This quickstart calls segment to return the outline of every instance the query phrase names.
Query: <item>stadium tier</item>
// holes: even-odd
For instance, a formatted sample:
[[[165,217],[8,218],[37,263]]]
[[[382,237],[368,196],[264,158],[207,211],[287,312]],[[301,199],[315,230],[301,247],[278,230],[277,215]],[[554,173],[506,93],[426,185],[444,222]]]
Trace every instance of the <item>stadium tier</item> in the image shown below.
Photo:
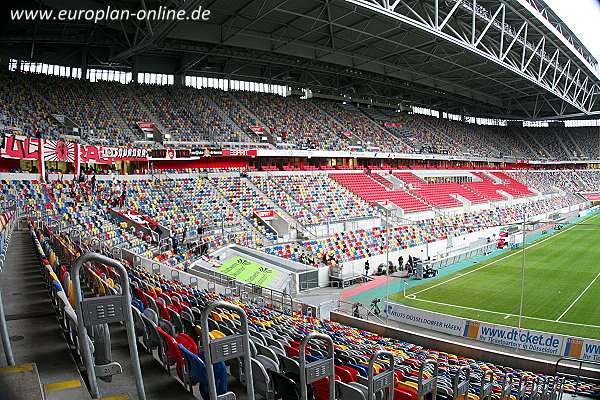
[[[415,114],[398,117],[388,110],[354,106],[326,100],[315,99],[301,100],[295,97],[262,93],[154,85],[101,82],[91,83],[79,80],[31,73],[3,73],[0,79],[9,84],[3,85],[4,104],[14,104],[0,109],[3,125],[32,136],[38,132],[48,138],[59,138],[72,126],[82,132],[87,140],[115,145],[130,145],[147,139],[139,123],[153,124],[165,142],[212,143],[237,142],[263,143],[266,137],[270,146],[296,149],[339,150],[356,149],[402,153],[423,153],[500,158],[524,159],[528,158],[558,160],[571,159],[593,159],[598,157],[599,132],[589,128],[568,129],[562,128],[508,128],[488,127]]]

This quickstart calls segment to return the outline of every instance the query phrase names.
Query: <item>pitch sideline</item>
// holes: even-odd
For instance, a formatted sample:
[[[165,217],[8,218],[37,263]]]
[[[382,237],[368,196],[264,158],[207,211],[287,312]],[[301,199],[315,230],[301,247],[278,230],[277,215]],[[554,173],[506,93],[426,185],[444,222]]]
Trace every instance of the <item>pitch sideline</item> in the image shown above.
[[[505,256],[491,262],[483,265],[475,269],[443,281],[431,286],[410,294],[415,296],[421,293],[442,285],[470,274],[484,268],[515,255],[516,254],[521,254],[522,250],[510,253]],[[557,236],[570,230],[577,226],[577,224],[575,224],[559,232],[532,244],[530,246],[526,247],[527,249],[538,245],[548,240],[556,238]]]

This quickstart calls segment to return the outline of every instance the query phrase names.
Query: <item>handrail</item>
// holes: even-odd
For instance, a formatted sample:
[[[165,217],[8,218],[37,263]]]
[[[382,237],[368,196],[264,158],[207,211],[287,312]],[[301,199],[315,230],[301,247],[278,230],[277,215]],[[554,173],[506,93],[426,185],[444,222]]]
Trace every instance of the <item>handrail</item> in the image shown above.
[[[421,365],[418,376],[418,387],[417,400],[424,400],[426,395],[432,393],[431,400],[436,400],[437,396],[437,386],[439,365],[437,361],[429,359],[431,360],[425,360]],[[432,365],[434,367],[431,378],[424,380],[424,375],[425,369],[428,365]]]
[[[585,364],[592,365],[600,367],[600,361],[583,360],[575,358],[569,357],[561,357],[556,361],[555,366],[555,374],[556,376],[560,375],[564,377],[567,376],[572,375],[560,372],[559,371],[559,367],[562,361],[568,361],[573,363],[578,364],[575,388],[574,395],[578,395],[579,387],[581,382],[583,365]]]
[[[461,366],[457,371],[453,381],[453,400],[458,400],[461,398],[467,399],[470,385],[471,368],[467,366]],[[461,372],[464,372],[464,378],[462,381],[460,380],[461,376]]]
[[[75,310],[77,317],[78,333],[82,356],[86,369],[92,397],[96,398],[100,397],[94,365],[93,356],[87,338],[87,333],[86,324],[84,318],[89,318],[88,314],[84,317],[83,310],[83,305],[84,301],[81,289],[80,272],[84,263],[91,262],[98,262],[118,270],[121,280],[122,289],[121,298],[121,304],[123,315],[121,319],[126,325],[130,356],[136,383],[138,398],[142,400],[146,399],[137,346],[137,341],[131,307],[131,295],[128,275],[124,266],[118,261],[96,253],[90,252],[79,257],[75,262],[71,270],[71,276],[75,301]]]
[[[10,367],[15,365],[15,361],[7,325],[1,290],[0,293],[0,335],[7,363]],[[9,223],[5,227],[2,232],[2,247],[0,250],[2,253],[0,259],[0,272],[3,270],[6,253],[11,236],[15,226],[15,218],[17,218],[17,224],[19,218],[13,215]]]
[[[310,332],[303,338],[299,348],[299,358],[300,380],[301,400],[308,400],[307,385],[326,377],[329,377],[329,400],[335,400],[335,382],[334,359],[334,344],[331,337],[322,333]],[[312,339],[319,339],[324,341],[327,345],[328,357],[319,359],[310,363],[306,364],[306,348]]]
[[[501,389],[500,400],[509,400],[511,396],[513,385],[513,378],[514,380],[513,374],[506,374],[504,378],[504,381]]]
[[[481,378],[480,390],[479,395],[479,399],[481,400],[492,399],[492,393],[494,378],[494,373],[490,370],[486,370]],[[490,378],[487,381],[486,378]]]
[[[7,363],[10,367],[15,365],[15,361],[12,349],[12,346],[10,342],[8,330],[5,317],[4,308],[1,291],[0,292],[0,333]]]
[[[367,386],[368,390],[366,400],[375,400],[375,394],[381,390],[387,388],[389,394],[387,400],[393,400],[394,396],[394,374],[395,360],[392,352],[381,350],[377,350],[371,357],[369,361]],[[378,358],[382,358],[383,357],[389,359],[389,367],[375,376],[374,365]]]
[[[208,382],[208,388],[210,400],[216,400],[220,397],[217,394],[213,363],[240,357],[244,357],[244,373],[246,378],[247,400],[254,400],[254,388],[252,374],[251,353],[249,341],[249,333],[247,315],[241,307],[224,301],[216,301],[208,306],[202,313],[201,317],[202,335],[202,344],[205,360]],[[226,309],[237,313],[240,317],[240,324],[241,334],[227,336],[223,338],[215,340],[210,339],[210,330],[208,322],[209,315],[218,308]]]

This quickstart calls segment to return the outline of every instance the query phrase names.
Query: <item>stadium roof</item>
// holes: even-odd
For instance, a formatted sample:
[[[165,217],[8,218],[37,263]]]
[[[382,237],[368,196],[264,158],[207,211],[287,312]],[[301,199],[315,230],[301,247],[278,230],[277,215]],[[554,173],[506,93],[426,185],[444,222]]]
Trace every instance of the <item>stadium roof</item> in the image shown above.
[[[190,11],[201,7],[211,11],[210,21],[158,21],[149,23],[134,21],[103,21],[96,24],[84,21],[6,22],[0,41],[0,52],[10,57],[78,67],[84,58],[90,68],[113,68],[145,72],[196,75],[282,84],[328,94],[349,96],[397,105],[417,105],[451,113],[512,119],[537,119],[576,115],[586,117],[600,111],[600,77],[596,60],[559,18],[540,0],[426,0],[196,0],[159,2],[151,0],[42,0],[28,5],[18,1],[13,8],[104,9],[109,5],[114,9],[151,9],[163,5]]]

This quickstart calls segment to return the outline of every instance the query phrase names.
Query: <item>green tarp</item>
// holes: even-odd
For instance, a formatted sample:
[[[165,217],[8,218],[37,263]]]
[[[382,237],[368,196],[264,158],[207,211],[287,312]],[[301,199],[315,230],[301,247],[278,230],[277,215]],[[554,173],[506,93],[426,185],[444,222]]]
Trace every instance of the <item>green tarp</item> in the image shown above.
[[[239,256],[234,256],[224,262],[217,272],[219,272],[242,282],[253,284],[263,287],[269,287],[273,280],[281,275],[281,272],[257,263],[251,260],[246,259]]]

